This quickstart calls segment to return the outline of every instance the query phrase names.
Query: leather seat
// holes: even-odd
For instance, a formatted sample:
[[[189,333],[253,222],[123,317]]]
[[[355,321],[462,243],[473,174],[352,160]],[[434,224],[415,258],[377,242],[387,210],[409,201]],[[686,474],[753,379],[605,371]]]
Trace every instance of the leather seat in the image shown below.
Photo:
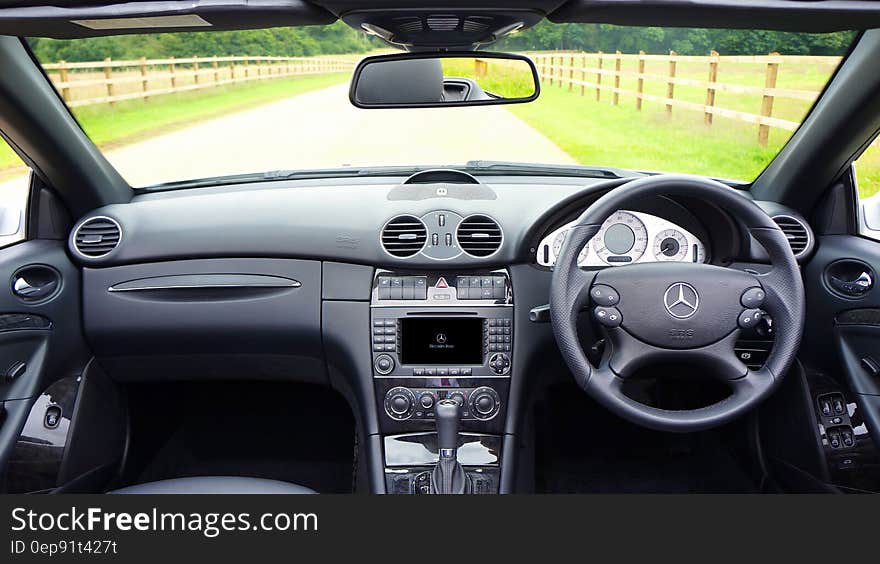
[[[107,493],[114,494],[317,494],[314,490],[296,484],[274,480],[231,476],[227,477],[219,476],[209,477],[190,477],[164,480],[134,485]]]

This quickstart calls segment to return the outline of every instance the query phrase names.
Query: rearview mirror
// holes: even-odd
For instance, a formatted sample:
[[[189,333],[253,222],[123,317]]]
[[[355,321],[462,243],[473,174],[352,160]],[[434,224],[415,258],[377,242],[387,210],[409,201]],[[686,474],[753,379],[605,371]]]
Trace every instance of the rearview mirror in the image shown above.
[[[350,93],[351,103],[360,108],[436,107],[504,104],[528,102],[537,98],[540,91],[538,76],[534,63],[526,57],[512,54],[467,52],[463,53],[413,53],[367,57],[358,64],[353,75]]]

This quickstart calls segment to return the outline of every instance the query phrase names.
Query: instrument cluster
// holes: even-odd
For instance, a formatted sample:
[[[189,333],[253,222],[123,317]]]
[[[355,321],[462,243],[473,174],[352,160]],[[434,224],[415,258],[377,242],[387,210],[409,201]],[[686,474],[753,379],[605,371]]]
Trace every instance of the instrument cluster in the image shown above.
[[[628,264],[650,262],[684,262],[705,263],[706,251],[704,243],[687,230],[665,219],[642,212],[619,210],[608,218],[599,231],[582,249],[578,258],[578,265],[583,267],[600,266],[623,266]],[[537,263],[543,266],[554,266],[566,237],[574,222],[569,222],[546,235],[538,247],[536,255]]]

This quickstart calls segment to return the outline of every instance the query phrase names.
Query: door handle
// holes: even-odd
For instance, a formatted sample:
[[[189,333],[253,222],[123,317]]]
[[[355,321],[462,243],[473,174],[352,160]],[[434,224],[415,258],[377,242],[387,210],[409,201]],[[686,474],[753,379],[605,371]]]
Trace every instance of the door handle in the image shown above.
[[[845,280],[836,276],[829,276],[829,282],[834,289],[845,295],[853,297],[860,297],[869,291],[873,286],[873,280],[871,276],[867,271],[863,271],[855,280]]]
[[[37,300],[48,296],[54,292],[58,285],[58,280],[49,280],[41,284],[32,284],[22,276],[15,277],[13,285],[13,292],[19,297],[28,300]]]

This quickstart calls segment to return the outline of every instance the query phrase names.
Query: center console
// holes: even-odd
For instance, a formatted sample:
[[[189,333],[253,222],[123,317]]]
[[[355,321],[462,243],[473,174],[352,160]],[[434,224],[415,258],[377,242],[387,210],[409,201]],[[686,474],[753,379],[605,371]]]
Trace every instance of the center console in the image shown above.
[[[375,275],[371,304],[371,337],[374,389],[384,442],[386,485],[388,493],[425,493],[430,490],[430,474],[439,457],[435,426],[437,404],[444,400],[453,400],[459,407],[459,460],[474,484],[473,493],[497,493],[501,447],[510,377],[513,367],[513,294],[508,273],[504,270],[472,272],[402,273],[379,270]]]

